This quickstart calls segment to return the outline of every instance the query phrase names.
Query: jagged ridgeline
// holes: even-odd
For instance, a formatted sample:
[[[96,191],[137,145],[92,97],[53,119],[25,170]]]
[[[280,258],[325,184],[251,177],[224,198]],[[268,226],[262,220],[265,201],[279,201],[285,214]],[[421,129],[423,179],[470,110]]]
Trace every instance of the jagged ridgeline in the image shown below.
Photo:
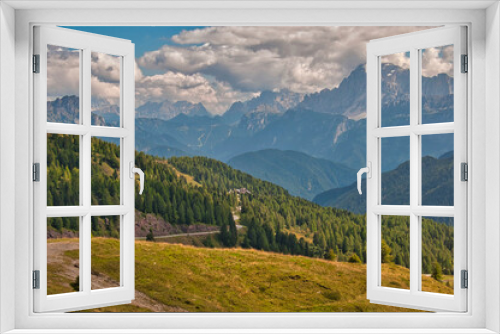
[[[239,246],[289,254],[317,257],[336,258],[340,261],[366,261],[366,224],[364,215],[355,214],[345,210],[321,206],[301,198],[292,196],[283,188],[232,168],[218,160],[202,157],[173,157],[167,160],[136,151],[136,165],[146,173],[146,184],[143,196],[136,195],[135,209],[141,213],[153,214],[171,224],[199,224],[221,226],[220,245],[228,247]],[[48,205],[79,205],[79,136],[48,135]],[[92,138],[92,201],[93,205],[119,203],[119,145],[96,138]],[[430,220],[424,220],[422,225],[424,273],[430,273],[432,263],[439,262],[444,270],[453,266],[453,227]],[[409,248],[403,244],[409,235],[409,228],[384,229],[384,240],[391,249],[391,260],[405,267],[409,267]],[[116,237],[119,224],[113,220],[95,218],[92,224],[92,233],[96,236]],[[78,227],[63,219],[51,219],[49,229],[60,231],[67,230],[76,231]],[[233,213],[240,204],[241,210],[239,224],[246,227],[235,233]],[[247,193],[238,194],[233,190],[247,188]]]

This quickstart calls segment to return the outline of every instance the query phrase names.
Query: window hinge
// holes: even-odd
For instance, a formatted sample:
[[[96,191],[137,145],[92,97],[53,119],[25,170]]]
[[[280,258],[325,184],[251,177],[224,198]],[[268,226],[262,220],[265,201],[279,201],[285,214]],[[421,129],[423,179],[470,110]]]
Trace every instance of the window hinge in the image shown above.
[[[38,163],[34,163],[33,166],[33,181],[35,182],[39,182],[40,180],[40,164]]]
[[[36,54],[34,54],[33,57],[33,73],[39,73],[40,71],[40,55]]]
[[[467,289],[468,287],[468,271],[466,270],[462,270],[461,273],[461,288],[463,289]]]
[[[40,289],[40,271],[38,270],[34,270],[33,273],[33,278],[32,276],[33,282],[33,286],[32,284],[33,289]]]
[[[461,73],[468,73],[468,55],[462,54],[461,57]]]
[[[468,181],[468,164],[466,163],[461,163],[461,181]]]

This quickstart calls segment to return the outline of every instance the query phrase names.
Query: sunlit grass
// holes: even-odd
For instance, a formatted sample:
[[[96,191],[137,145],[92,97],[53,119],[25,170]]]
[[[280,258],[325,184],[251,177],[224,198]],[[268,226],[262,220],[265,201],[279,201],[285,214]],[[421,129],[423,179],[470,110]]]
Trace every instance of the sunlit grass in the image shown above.
[[[299,256],[292,256],[252,250],[236,249],[211,249],[172,244],[136,241],[135,257],[136,261],[136,290],[145,294],[153,300],[174,310],[194,312],[401,312],[414,310],[372,304],[366,298],[366,265],[329,261]],[[115,239],[96,238],[95,251],[101,254],[92,265],[93,269],[114,279],[118,279],[117,268],[106,260],[119,249],[119,243]],[[410,276],[408,269],[391,264],[383,266],[384,275],[388,275],[389,279],[403,286],[409,286],[405,278]],[[124,305],[90,310],[94,312],[150,312],[150,308],[131,305]],[[442,292],[449,291],[445,284],[427,277],[423,279],[424,286]],[[70,257],[75,255],[70,251],[66,254]]]

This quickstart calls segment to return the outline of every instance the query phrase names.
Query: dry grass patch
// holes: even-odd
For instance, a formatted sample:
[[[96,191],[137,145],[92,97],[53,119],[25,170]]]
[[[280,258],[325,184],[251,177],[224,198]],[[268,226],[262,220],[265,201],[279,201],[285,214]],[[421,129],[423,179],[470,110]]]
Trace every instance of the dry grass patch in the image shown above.
[[[91,311],[122,312],[142,312],[156,310],[154,305],[147,305],[148,301],[163,306],[162,310],[168,312],[186,311],[191,312],[410,312],[415,310],[372,304],[366,298],[366,268],[364,264],[341,263],[299,256],[292,256],[252,250],[238,249],[211,249],[171,244],[136,241],[136,290],[147,297],[146,304],[98,309]],[[91,266],[101,273],[114,277],[117,270],[106,262],[107,254],[114,253],[113,248],[120,247],[114,239],[99,238],[95,249],[103,255]],[[407,286],[406,278],[409,273],[408,269],[392,265],[383,265],[384,276],[402,286]],[[441,291],[449,288],[444,284],[430,279],[424,279],[424,286]]]

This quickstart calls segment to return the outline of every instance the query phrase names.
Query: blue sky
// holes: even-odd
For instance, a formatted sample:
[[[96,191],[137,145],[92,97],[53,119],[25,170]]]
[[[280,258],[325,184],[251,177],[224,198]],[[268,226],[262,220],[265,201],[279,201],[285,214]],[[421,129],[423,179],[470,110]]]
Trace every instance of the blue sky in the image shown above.
[[[131,40],[135,45],[135,53],[137,58],[141,57],[145,52],[157,50],[164,45],[172,45],[171,37],[183,31],[187,31],[206,27],[157,27],[153,26],[149,27],[139,26],[67,26],[66,28],[98,34]]]

